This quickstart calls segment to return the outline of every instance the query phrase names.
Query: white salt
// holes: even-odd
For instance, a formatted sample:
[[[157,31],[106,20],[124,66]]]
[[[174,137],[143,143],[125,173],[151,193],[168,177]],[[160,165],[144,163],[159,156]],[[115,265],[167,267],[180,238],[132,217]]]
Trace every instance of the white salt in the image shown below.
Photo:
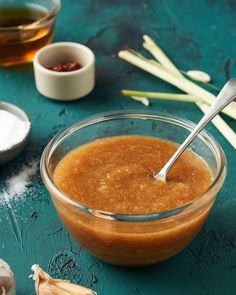
[[[20,172],[11,176],[6,182],[6,186],[5,190],[2,195],[0,193],[0,204],[9,203],[13,200],[22,198],[27,191],[27,189],[30,183],[30,177],[34,175],[37,171],[38,163],[37,161],[33,161],[28,166],[24,165],[20,171]]]
[[[28,132],[30,127],[30,123],[22,120],[13,114],[9,112],[4,110],[0,110],[0,151],[3,151],[8,149],[20,142],[24,139]]]

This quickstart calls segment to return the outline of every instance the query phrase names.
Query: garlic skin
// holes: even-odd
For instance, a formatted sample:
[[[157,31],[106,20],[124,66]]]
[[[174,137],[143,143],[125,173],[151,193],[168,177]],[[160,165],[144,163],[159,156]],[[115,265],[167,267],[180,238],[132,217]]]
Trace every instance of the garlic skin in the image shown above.
[[[136,96],[131,96],[131,98],[142,103],[143,104],[147,107],[148,107],[150,103],[148,99],[149,98]]]
[[[35,263],[31,268],[34,273],[33,276],[34,281],[35,279],[35,286],[36,294],[39,295],[96,295],[98,294],[90,289],[83,287],[82,286],[70,283],[70,281],[57,279],[53,279],[37,265]]]
[[[1,259],[0,260],[0,295],[15,295],[15,282],[13,273],[10,268],[10,267],[6,262]]]
[[[187,72],[186,71],[186,75],[196,81],[205,83],[209,83],[211,80],[211,79],[210,75],[205,72],[196,70],[191,70]]]

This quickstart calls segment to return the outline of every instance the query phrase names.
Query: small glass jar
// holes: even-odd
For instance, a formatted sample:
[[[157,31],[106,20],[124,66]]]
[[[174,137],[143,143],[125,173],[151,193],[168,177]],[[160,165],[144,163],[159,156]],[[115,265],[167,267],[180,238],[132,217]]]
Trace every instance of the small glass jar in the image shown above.
[[[44,150],[41,161],[41,173],[44,183],[49,191],[57,211],[66,228],[79,243],[93,255],[100,259],[113,264],[128,266],[142,266],[157,263],[171,257],[176,254],[188,245],[196,235],[204,223],[212,207],[217,193],[222,186],[226,175],[226,161],[225,156],[219,144],[208,132],[202,131],[192,143],[190,149],[205,161],[211,171],[213,180],[209,188],[201,195],[184,206],[164,212],[158,212],[150,214],[124,214],[104,212],[92,208],[88,208],[73,200],[58,189],[53,181],[53,173],[59,161],[69,152],[75,148],[99,138],[126,135],[136,135],[151,136],[181,144],[196,125],[184,119],[173,116],[128,111],[130,112],[117,112],[102,114],[77,123],[56,135]]]
[[[37,51],[44,46],[50,43],[52,39],[54,31],[56,17],[60,9],[60,0],[32,0],[28,1],[24,0],[0,0],[0,66],[8,66],[32,62],[34,56]]]

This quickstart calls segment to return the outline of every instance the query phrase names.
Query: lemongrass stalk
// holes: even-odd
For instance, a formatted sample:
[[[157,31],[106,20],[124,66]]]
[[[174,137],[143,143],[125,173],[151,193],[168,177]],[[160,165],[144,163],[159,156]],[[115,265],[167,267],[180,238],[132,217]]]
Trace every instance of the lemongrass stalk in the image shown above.
[[[161,93],[163,92],[148,92],[144,91],[128,90],[121,90],[122,95],[127,96],[144,97],[153,99],[168,100],[176,101],[189,102],[195,102],[200,100],[200,99],[192,95],[183,94]]]
[[[165,70],[164,67],[158,67],[153,63],[144,60],[133,54],[132,52],[125,50],[126,51],[121,51],[118,53],[119,57],[136,66],[171,84],[175,86],[181,90],[190,94],[195,95],[194,90],[199,93],[198,98],[201,94],[201,96],[205,96],[204,102],[207,99],[206,103],[210,104],[213,102],[214,96],[214,95],[208,92],[202,88],[198,86],[184,78],[180,78]]]
[[[159,63],[166,69],[170,71],[178,77],[180,73],[182,73],[170,60],[154,41],[149,37],[144,35],[144,39],[146,42],[144,47],[154,56]],[[218,115],[215,118],[212,122],[216,127],[222,134],[231,144],[236,150],[236,134],[228,124]],[[209,105],[205,104],[200,101],[195,101],[196,105],[205,113],[209,110]],[[189,78],[194,79],[194,75],[191,75],[191,70],[190,72],[184,73]],[[208,86],[214,88],[214,85],[212,85],[207,82],[201,82]],[[236,102],[232,102],[230,108],[231,106],[231,109],[236,106]],[[204,73],[207,77],[210,82],[211,78],[207,73]],[[185,80],[189,80],[184,76],[182,74],[182,79],[183,77]],[[157,63],[153,62],[154,66]],[[146,41],[149,40],[149,43]],[[164,54],[164,59],[163,57]]]
[[[166,70],[165,64],[162,64],[160,63],[156,60],[146,58],[145,56],[138,52],[132,49],[128,49],[128,51],[132,53],[138,57],[139,57],[144,60],[158,67],[159,69]],[[220,88],[210,83],[208,83],[197,81],[200,83],[204,84],[204,85],[217,91],[220,91]],[[182,70],[177,69],[174,64],[172,64],[175,68],[176,69],[182,74],[182,78],[185,78],[185,74],[187,79],[187,77],[189,78],[194,81],[195,80],[186,74],[188,73]],[[167,71],[176,76],[176,71],[171,68],[167,70]],[[168,58],[167,55],[166,58]],[[234,102],[233,103],[234,105]]]
[[[144,55],[137,51],[129,48],[129,49],[126,50],[138,57],[146,61],[149,61],[149,59],[144,56]]]
[[[160,64],[162,63],[157,62],[157,60],[149,59],[145,57],[145,56],[138,52],[132,49],[128,49],[128,51],[132,53],[138,57],[139,57],[144,60],[156,66],[161,69],[166,70],[165,64]],[[201,81],[198,81],[189,76],[186,72],[182,70],[178,70],[175,66],[174,64],[172,65],[181,73],[183,78],[186,76],[189,80],[189,78],[194,81],[196,81],[203,84],[208,87],[214,89],[216,91],[220,91],[220,88],[210,83],[205,82]],[[176,76],[176,71],[171,68],[167,70]],[[167,55],[166,58],[168,58]]]
[[[151,63],[141,59],[130,52],[126,50],[118,53],[119,57],[153,75],[175,86],[179,89],[187,93],[201,98],[203,102],[204,102],[210,105],[215,101],[215,95],[209,92],[185,78],[178,77],[163,69],[158,67]],[[226,107],[223,111],[224,113],[233,118],[236,119],[236,105]]]
[[[155,66],[159,69],[166,72],[166,70],[164,66],[158,62],[156,61],[158,60],[150,59],[146,58],[145,56],[138,52],[132,49],[127,49],[126,51],[130,53],[134,56],[140,59],[141,60],[142,60]],[[175,77],[176,75],[175,73],[171,73],[174,74]],[[118,54],[119,56],[119,53]]]
[[[235,150],[236,148],[236,134],[232,129],[220,116],[221,115],[217,115],[212,121],[212,122],[215,126],[227,140],[234,148]],[[204,103],[200,102],[196,102],[197,105],[203,112],[204,113],[208,112],[210,106]]]
[[[129,52],[138,58],[140,58],[142,60],[154,65],[159,69],[166,71],[165,67],[161,64],[155,60],[153,59],[149,59],[145,57],[145,56],[138,52],[132,49],[128,49],[125,51]]]
[[[165,68],[171,72],[175,73],[177,75],[175,76],[183,77],[183,75],[182,74],[172,62],[162,50],[154,41],[152,38],[146,35],[144,35],[143,38],[144,40],[143,47],[153,55],[160,64],[165,65]]]
[[[213,103],[215,96],[204,89],[189,81],[188,79],[184,77],[178,69],[170,60],[151,38],[146,36],[143,38],[150,42],[146,42],[144,46],[156,59],[159,62],[155,62],[149,61],[149,63],[155,66],[160,69],[159,63],[169,72],[186,82],[190,82],[192,84],[205,91],[209,93],[212,97],[210,99],[212,102],[209,104],[209,97],[208,98],[207,104],[200,101],[196,102],[197,106],[205,113],[209,110],[210,106],[208,105]],[[226,122],[218,115],[211,121],[236,150],[236,134]],[[232,113],[234,108],[234,114],[236,110],[236,103],[234,102],[224,110],[225,113],[228,112],[228,114],[235,118]],[[188,93],[192,93],[183,89],[181,89]],[[204,98],[199,95],[202,99],[204,102]],[[198,97],[197,93],[194,95]]]
[[[198,87],[198,92],[200,88],[201,89],[205,91],[205,100],[201,94],[197,95],[195,92],[195,96],[201,97],[204,102],[210,105],[213,103],[216,96],[211,93],[208,91],[192,82],[188,79],[182,73],[174,64],[169,58],[155,42],[152,38],[146,35],[143,36],[143,37],[145,41],[143,45],[145,49],[149,51],[155,58],[159,64],[164,67],[164,69],[175,75],[177,77],[181,78],[186,82],[190,82],[192,86],[194,85]],[[236,119],[236,102],[231,102],[231,104],[225,108],[222,112],[235,119]],[[207,93],[211,96],[211,98],[206,96],[206,92]],[[191,95],[192,93],[187,92]]]

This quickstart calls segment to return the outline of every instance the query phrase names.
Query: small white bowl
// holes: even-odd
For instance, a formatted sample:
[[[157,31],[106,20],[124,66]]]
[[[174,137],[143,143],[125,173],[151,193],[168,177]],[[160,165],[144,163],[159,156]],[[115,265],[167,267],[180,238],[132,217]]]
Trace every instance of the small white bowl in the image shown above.
[[[65,42],[61,42],[48,45],[39,50],[35,56],[33,64],[34,64],[34,68],[36,87],[41,94],[47,97],[55,100],[68,101],[80,98],[88,94],[93,90],[95,83],[95,57],[92,51],[87,47],[79,43]],[[48,69],[58,64],[66,63],[71,61],[75,61],[81,64],[82,68],[74,71],[66,72],[58,72]]]
[[[20,108],[13,104],[8,103],[6,102],[0,101],[0,110],[4,110],[16,116],[22,120],[29,123],[29,127],[28,131],[23,139],[19,142],[18,142],[9,148],[5,150],[0,150],[0,165],[5,163],[11,160],[17,156],[24,148],[25,147],[29,137],[31,130],[31,122],[27,114]]]

